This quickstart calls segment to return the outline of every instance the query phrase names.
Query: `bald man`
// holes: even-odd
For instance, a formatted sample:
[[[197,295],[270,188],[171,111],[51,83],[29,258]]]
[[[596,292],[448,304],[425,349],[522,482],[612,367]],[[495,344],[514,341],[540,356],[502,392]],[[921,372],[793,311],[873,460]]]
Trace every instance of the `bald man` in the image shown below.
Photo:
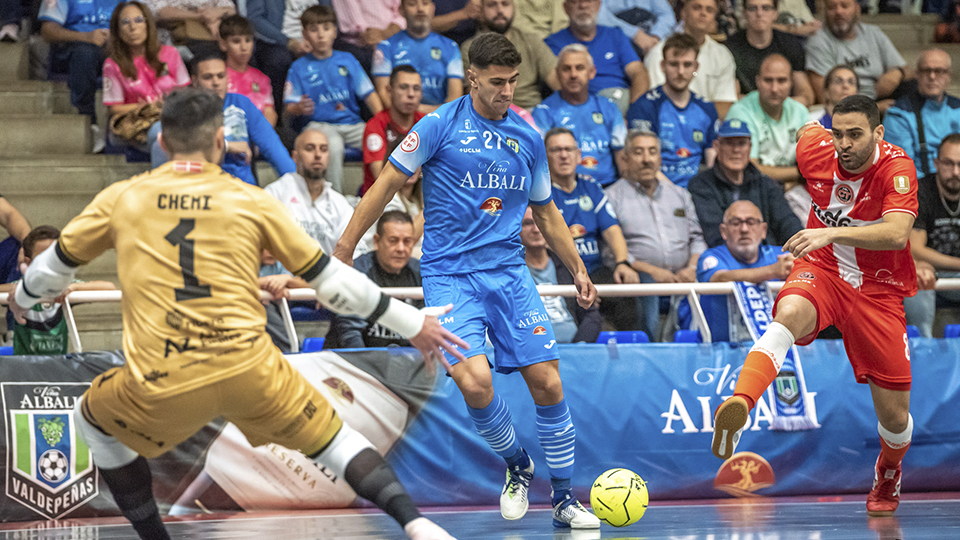
[[[750,158],[760,171],[789,189],[801,180],[796,159],[796,132],[807,122],[809,114],[806,107],[790,97],[792,82],[792,69],[788,60],[780,54],[771,54],[764,59],[756,79],[757,90],[751,92],[731,107],[725,119],[742,121],[748,124],[752,137]]]
[[[773,280],[784,280],[792,270],[794,258],[791,254],[782,252],[781,248],[763,244],[767,234],[767,224],[763,219],[760,209],[752,201],[736,201],[727,208],[720,226],[720,233],[725,243],[703,252],[698,261],[697,278],[699,282],[723,282],[740,281],[758,283]],[[741,320],[729,321],[728,313],[738,311],[734,297],[729,296],[702,296],[701,302],[714,341],[741,341],[752,339]]]
[[[960,132],[960,99],[945,93],[951,82],[952,64],[950,55],[939,48],[930,48],[921,53],[916,63],[917,91],[901,97],[887,112],[883,122],[885,130],[884,139],[898,145],[913,159],[919,176],[930,176],[936,172],[934,161],[937,156],[937,149],[944,137],[950,134]],[[923,127],[922,137],[917,120],[917,110]]]

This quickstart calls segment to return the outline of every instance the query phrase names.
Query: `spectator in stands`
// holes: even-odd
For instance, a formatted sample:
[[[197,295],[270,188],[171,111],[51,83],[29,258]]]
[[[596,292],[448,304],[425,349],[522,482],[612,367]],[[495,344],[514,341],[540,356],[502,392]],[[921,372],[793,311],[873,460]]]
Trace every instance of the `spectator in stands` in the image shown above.
[[[283,352],[288,354],[291,350],[290,341],[283,318],[280,298],[290,298],[288,289],[309,288],[309,284],[301,277],[295,276],[276,260],[270,252],[264,249],[261,254],[261,264],[259,274],[259,288],[270,293],[277,300],[264,302],[266,315],[266,330],[272,341]]]
[[[228,92],[243,95],[251,100],[272,126],[276,126],[278,117],[276,110],[271,81],[263,72],[249,65],[254,49],[254,29],[249,20],[239,15],[231,15],[224,18],[220,25],[220,33],[219,46],[226,56],[228,80]]]
[[[569,20],[562,2],[555,0],[516,0],[516,16],[514,22],[514,26],[523,31],[542,39],[560,31],[568,26]]]
[[[372,83],[355,58],[348,53],[333,50],[333,43],[337,33],[337,15],[329,8],[322,6],[312,6],[303,12],[301,19],[304,36],[311,48],[311,53],[293,62],[287,77],[287,85],[284,98],[286,112],[292,115],[305,116],[312,121],[308,126],[326,132],[329,142],[330,159],[327,170],[327,177],[338,192],[342,191],[344,153],[346,146],[361,149],[365,124],[360,117],[360,100],[364,101],[373,114],[379,113],[383,107]]]
[[[559,296],[543,296],[542,300],[554,331],[557,342],[562,343],[582,342],[595,343],[601,328],[601,319],[596,301],[588,310],[577,306],[577,319],[572,315],[569,303]],[[525,261],[536,285],[558,285],[558,269],[564,266],[548,251],[546,242],[533,217],[532,210],[528,207],[521,222],[520,240],[525,249]]]
[[[919,56],[916,67],[917,89],[900,97],[884,116],[885,139],[898,145],[913,159],[919,176],[931,176],[934,171],[935,149],[943,138],[952,133],[960,132],[960,99],[947,93],[951,78],[951,58],[944,50],[934,48],[926,50]]]
[[[9,236],[0,243],[0,283],[8,283],[20,278],[18,255],[22,241],[31,230],[29,223],[17,209],[4,197],[0,194],[0,225]],[[10,327],[11,315],[8,319],[8,327]]]
[[[464,71],[460,50],[455,42],[432,31],[432,23],[435,7],[433,0],[401,0],[401,11],[407,22],[406,30],[398,32],[378,45],[374,56],[372,72],[376,89],[385,106],[390,107],[390,96],[387,90],[390,75],[394,66],[404,64],[412,65],[421,76],[423,84],[423,97],[420,110],[428,114],[440,105],[463,96],[463,81]]]
[[[317,3],[310,0],[301,1],[289,0],[247,0],[245,15],[253,26],[255,31],[255,43],[252,64],[270,78],[275,104],[282,103],[284,85],[289,68],[295,58],[309,53],[309,46],[303,38],[300,16],[306,8]]]
[[[789,61],[780,54],[771,54],[764,59],[756,79],[757,90],[751,92],[731,107],[726,119],[744,121],[752,134],[751,159],[761,172],[789,188],[801,181],[796,158],[796,133],[808,120],[809,113],[806,107],[789,97],[792,71]]]
[[[577,171],[589,175],[605,186],[616,181],[616,155],[623,147],[626,127],[622,116],[614,103],[591,90],[590,83],[597,73],[591,55],[585,46],[575,43],[565,46],[560,52],[556,69],[561,88],[535,108],[533,115],[538,128],[543,134],[555,127],[564,127],[574,132],[583,156]]]
[[[960,278],[960,197],[960,134],[955,133],[945,136],[940,143],[935,161],[935,174],[920,179],[918,187],[918,213],[910,238],[911,251],[916,262],[933,265],[940,278]],[[917,326],[922,336],[931,337],[937,297],[960,303],[960,291],[944,291],[920,290],[916,296],[904,299],[907,323]]]
[[[773,245],[782,245],[791,237],[802,229],[802,224],[786,202],[782,187],[765,175],[750,161],[751,147],[751,133],[746,123],[739,120],[727,120],[719,127],[713,146],[716,156],[716,166],[700,172],[690,180],[688,187],[692,198],[707,246],[714,247],[723,243],[720,228],[724,214],[736,201],[749,201],[760,210],[767,242]]]
[[[144,122],[130,124],[133,129],[120,130],[113,138],[123,139],[123,143],[131,144],[149,152],[156,143],[163,97],[174,89],[190,84],[190,75],[175,47],[160,44],[151,12],[145,5],[137,1],[120,2],[113,13],[110,24],[110,54],[103,66],[103,101],[111,118],[111,124],[124,125],[119,117],[127,115],[129,119],[142,118]]]
[[[619,221],[627,244],[628,252],[634,259],[630,266],[639,273],[640,281],[644,283],[696,282],[696,266],[699,256],[706,248],[694,205],[688,191],[670,182],[658,180],[661,161],[660,142],[655,133],[632,129],[627,135],[622,162],[624,166],[621,179],[605,189]],[[639,297],[642,329],[654,340],[659,340],[659,300],[656,296]]]
[[[353,54],[362,66],[369,71],[373,63],[374,52],[378,44],[406,28],[406,21],[401,12],[402,0],[331,0],[333,9],[337,14],[340,35],[336,41],[336,49]]]
[[[736,72],[740,96],[756,90],[756,80],[761,62],[767,55],[775,53],[783,55],[791,63],[793,98],[807,107],[815,102],[815,95],[805,70],[805,61],[803,43],[797,36],[775,29],[774,24],[777,14],[779,0],[745,0],[746,27],[729,38],[725,43],[736,61]]]
[[[49,0],[43,2],[39,12],[41,24],[41,34],[44,40],[51,45],[50,66],[52,72],[66,72],[71,104],[78,109],[79,114],[90,117],[90,127],[94,153],[100,153],[105,145],[105,135],[97,125],[95,111],[95,98],[98,82],[106,56],[104,48],[110,39],[109,25],[111,16],[119,0],[103,0],[95,2],[80,0]]]
[[[938,43],[960,43],[960,0],[949,0],[943,10],[939,12],[941,18],[935,29],[934,36],[934,41]]]
[[[783,32],[789,33],[802,38],[806,38],[820,30],[822,27],[822,23],[814,17],[810,7],[805,0],[784,0],[779,2],[778,10],[778,14],[775,21],[774,28]]]
[[[224,171],[252,185],[258,185],[252,168],[253,149],[257,148],[264,160],[271,164],[279,176],[295,171],[296,167],[274,129],[249,99],[241,95],[227,92],[227,70],[225,60],[219,51],[196,56],[192,61],[193,85],[214,92],[224,100],[224,119],[225,137],[227,145],[226,153],[221,166]],[[167,162],[167,156],[157,144],[151,150],[151,159],[153,168]],[[160,127],[158,122],[151,131]]]
[[[597,24],[601,0],[564,0],[563,7],[570,19],[569,27],[546,37],[545,42],[559,58],[562,48],[572,44],[584,45],[592,57],[596,77],[590,81],[590,92],[599,94],[612,100],[617,106],[623,116],[629,105],[649,89],[650,85],[648,74],[630,41],[619,29]]]
[[[204,54],[218,50],[219,26],[223,17],[236,13],[236,8],[232,0],[145,0],[146,5],[151,9],[161,30],[160,35],[161,42],[186,47],[194,55]]]
[[[408,214],[398,211],[388,211],[381,216],[377,223],[374,238],[375,250],[355,258],[353,265],[356,270],[366,275],[376,284],[381,287],[422,287],[419,260],[411,258],[411,253],[416,240],[414,234],[414,225]],[[411,343],[395,332],[375,322],[371,322],[360,317],[335,315],[331,321],[329,330],[324,342],[324,349],[400,346],[409,347]],[[423,301],[407,299],[407,302],[419,308],[423,308]]]
[[[673,6],[666,0],[603,0],[599,14],[598,23],[602,25],[620,28],[633,43],[645,54],[659,42],[664,40],[673,33],[676,22]]]
[[[478,23],[481,18],[481,0],[435,0],[436,9],[432,25],[434,31],[452,39],[460,45],[477,32]]]
[[[826,0],[825,27],[811,36],[806,42],[806,68],[819,103],[825,101],[824,90],[824,77],[831,68],[839,64],[849,64],[856,70],[861,82],[861,93],[877,100],[882,112],[893,102],[879,103],[893,97],[900,84],[912,77],[903,58],[886,35],[877,26],[860,23],[861,8],[856,0]]]
[[[417,109],[421,105],[422,93],[421,77],[411,64],[402,64],[394,67],[390,75],[387,90],[391,106],[376,114],[366,125],[363,137],[364,144],[363,149],[364,177],[361,189],[361,197],[372,186],[382,170],[385,158],[389,155],[386,150],[405,137],[407,133],[425,114]]]
[[[557,58],[541,39],[517,29],[512,24],[515,16],[514,0],[482,0],[482,12],[481,23],[484,30],[502,34],[517,47],[523,60],[518,68],[519,74],[512,103],[530,111],[541,102],[541,87],[546,86],[555,91],[559,89],[556,71]],[[469,47],[473,41],[472,37],[461,45],[461,52],[465,69],[469,64]]]
[[[574,134],[568,128],[558,127],[550,130],[545,134],[544,141],[553,188],[553,198],[573,237],[580,255],[594,283],[639,283],[639,277],[630,265],[633,259],[628,253],[626,242],[613,208],[599,183],[590,176],[576,173],[581,156]],[[636,300],[632,298],[604,298],[601,304],[601,312],[621,330],[632,330],[636,328]],[[573,284],[573,278],[563,265],[556,265],[555,282],[563,284]],[[587,317],[587,311],[571,300],[567,306],[577,321]],[[601,255],[602,247],[612,253],[615,263],[612,270],[604,264]]]
[[[780,247],[774,247],[763,242],[767,236],[767,226],[759,208],[750,201],[742,200],[733,203],[725,210],[719,230],[723,243],[704,251],[698,260],[697,278],[698,282],[730,282],[734,281],[756,283],[786,279],[793,267],[794,257],[789,253],[783,253]],[[701,304],[714,341],[729,341],[733,342],[752,341],[751,337],[741,317],[730,318],[729,314],[739,312],[739,308],[733,295],[703,295],[701,299]]]
[[[831,69],[825,78],[825,102],[822,110],[811,110],[810,120],[816,120],[828,130],[832,128],[832,115],[834,106],[846,97],[859,93],[860,89],[860,81],[855,71],[849,66],[842,64]]]
[[[698,70],[697,56],[699,47],[694,38],[687,34],[675,34],[667,38],[663,46],[664,58],[660,64],[666,79],[664,84],[649,91],[630,106],[627,115],[629,129],[640,129],[657,133],[661,142],[662,172],[674,183],[685,188],[690,178],[697,173],[702,161],[709,167],[713,166],[715,152],[712,147],[718,115],[715,106],[690,90],[689,86]]]
[[[266,186],[265,191],[276,198],[289,209],[293,216],[308,234],[318,242],[325,253],[333,253],[333,249],[353,214],[353,208],[342,195],[334,190],[332,184],[326,178],[330,156],[328,139],[325,132],[308,126],[297,138],[292,156],[296,164],[296,171],[284,175],[276,181]]]
[[[18,355],[63,355],[68,353],[68,332],[66,320],[62,311],[62,303],[65,296],[74,291],[105,290],[115,290],[115,285],[106,281],[82,282],[78,280],[71,284],[63,294],[53,302],[39,303],[26,313],[26,324],[14,323],[13,354]],[[20,261],[21,268],[29,265],[35,257],[57,242],[60,231],[53,226],[43,225],[33,229],[23,238]],[[0,292],[13,293],[16,283],[0,286]]]
[[[682,32],[694,38],[699,47],[697,58],[700,66],[689,88],[705,100],[714,104],[720,118],[725,118],[730,106],[737,100],[736,77],[736,65],[731,51],[708,36],[714,32],[717,7],[717,0],[686,0],[680,13],[683,28]],[[663,57],[663,42],[652,48],[644,60],[649,73],[650,85],[654,87],[662,85],[665,79],[661,64]]]

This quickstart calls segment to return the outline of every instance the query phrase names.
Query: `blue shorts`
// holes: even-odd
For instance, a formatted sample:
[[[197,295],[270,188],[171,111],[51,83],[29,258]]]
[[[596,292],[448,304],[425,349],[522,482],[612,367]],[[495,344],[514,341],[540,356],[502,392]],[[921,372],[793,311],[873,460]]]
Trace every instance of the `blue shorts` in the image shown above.
[[[468,358],[483,353],[487,334],[494,346],[496,370],[501,373],[510,373],[522,367],[546,361],[558,359],[557,344],[549,318],[529,271],[524,264],[460,275],[424,276],[422,280],[426,306],[454,305],[452,312],[439,317],[443,326],[465,341],[471,348],[465,353]],[[451,365],[458,362],[455,358],[445,353]]]

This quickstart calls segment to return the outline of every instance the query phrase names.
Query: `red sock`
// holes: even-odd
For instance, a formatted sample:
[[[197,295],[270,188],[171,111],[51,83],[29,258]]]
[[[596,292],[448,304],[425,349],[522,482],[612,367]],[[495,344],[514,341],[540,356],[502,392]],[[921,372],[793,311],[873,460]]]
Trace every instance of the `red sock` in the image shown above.
[[[892,469],[897,467],[902,461],[906,453],[910,446],[910,442],[905,443],[901,448],[894,448],[884,439],[880,436],[881,449],[879,459],[879,467],[886,469]]]
[[[750,351],[746,358],[744,366],[741,371],[733,394],[742,397],[747,400],[748,404],[752,410],[756,403],[776,377],[778,373],[774,360],[765,352],[757,351]]]

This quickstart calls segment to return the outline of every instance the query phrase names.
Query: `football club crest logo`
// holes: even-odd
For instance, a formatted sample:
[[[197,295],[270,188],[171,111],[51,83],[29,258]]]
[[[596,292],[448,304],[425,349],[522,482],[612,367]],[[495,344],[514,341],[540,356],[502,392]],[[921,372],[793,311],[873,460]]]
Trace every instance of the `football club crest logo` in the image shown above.
[[[431,58],[435,60],[440,60],[441,58],[441,51],[438,47],[435,47],[431,48]]]
[[[6,426],[7,457],[6,496],[48,519],[58,519],[90,501],[98,495],[98,474],[93,464],[91,453],[86,444],[77,434],[71,411],[90,383],[17,383],[0,383]]]
[[[698,130],[694,130],[693,133],[693,141],[696,143],[702,143],[704,139],[704,136],[702,131]]]
[[[251,87],[253,92],[256,93],[260,93],[260,85],[257,83],[252,83]]]
[[[836,190],[836,196],[838,201],[843,204],[848,204],[853,201],[854,197],[853,190],[849,186],[845,185],[839,185]]]
[[[593,200],[587,195],[581,195],[578,200],[579,206],[582,211],[587,212],[591,211],[594,207]]]
[[[509,138],[506,138],[506,142],[507,146],[515,151],[515,153],[519,153],[519,143],[517,139],[511,138],[507,137]]]
[[[800,395],[796,372],[785,370],[781,370],[775,380],[776,390],[778,399],[791,406],[800,399]]]
[[[910,188],[909,177],[905,176],[895,176],[894,179],[895,190],[901,194],[905,194],[909,192]]]
[[[604,119],[603,114],[599,112],[593,112],[592,117],[593,121],[597,124],[602,124]]]
[[[419,137],[417,133],[412,130],[402,142],[400,146],[401,150],[405,152],[410,153],[416,151],[419,146]]]
[[[348,70],[346,66],[345,66],[340,65],[338,70],[340,75],[344,77],[348,76]]]

